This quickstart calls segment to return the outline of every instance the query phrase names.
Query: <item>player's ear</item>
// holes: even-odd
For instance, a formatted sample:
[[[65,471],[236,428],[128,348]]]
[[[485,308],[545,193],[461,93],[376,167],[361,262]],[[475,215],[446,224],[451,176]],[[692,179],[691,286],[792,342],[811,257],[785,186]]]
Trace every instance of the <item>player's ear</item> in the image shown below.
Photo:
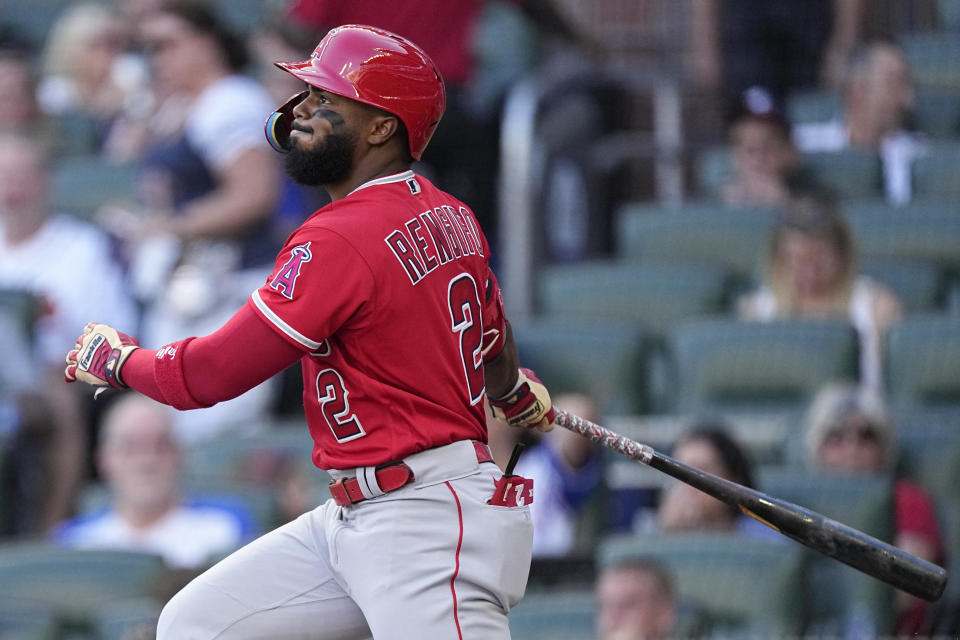
[[[373,146],[378,146],[385,143],[396,134],[399,128],[399,119],[391,114],[384,113],[373,116],[369,122],[367,141]]]

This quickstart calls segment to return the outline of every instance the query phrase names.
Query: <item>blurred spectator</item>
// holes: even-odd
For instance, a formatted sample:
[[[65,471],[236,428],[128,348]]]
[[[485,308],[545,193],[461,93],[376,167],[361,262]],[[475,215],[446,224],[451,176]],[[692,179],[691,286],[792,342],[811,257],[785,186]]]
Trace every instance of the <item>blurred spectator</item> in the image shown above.
[[[782,318],[846,318],[858,332],[860,341],[860,381],[866,386],[877,389],[883,384],[881,358],[883,338],[887,329],[899,320],[902,314],[902,305],[894,293],[886,287],[858,273],[855,243],[848,226],[833,204],[826,200],[807,196],[789,204],[772,232],[763,282],[757,290],[741,298],[738,303],[738,314],[741,319],[752,321],[771,321]]]
[[[114,140],[114,134],[124,136],[125,128],[116,125],[126,118],[143,119],[152,107],[147,90],[146,70],[135,57],[123,55],[129,39],[127,26],[118,13],[99,3],[83,2],[68,6],[53,26],[47,38],[43,54],[43,75],[38,88],[39,105],[45,113],[60,118],[65,129],[77,129],[74,135],[78,147],[70,150],[81,153],[95,153],[126,142]]]
[[[733,171],[732,179],[721,187],[721,199],[727,205],[770,207],[786,205],[795,186],[800,157],[791,139],[790,127],[784,115],[776,108],[771,95],[761,88],[752,88],[744,93],[740,109],[728,129],[728,135]]]
[[[65,546],[86,549],[127,549],[160,554],[169,566],[174,568],[203,567],[216,556],[236,549],[250,536],[250,514],[183,499],[178,486],[182,454],[172,426],[172,409],[138,394],[124,394],[106,411],[97,458],[101,474],[110,492],[110,505],[101,510],[79,516],[60,525],[54,533],[56,541]]]
[[[0,134],[12,133],[26,135],[41,144],[47,152],[57,151],[59,147],[54,123],[42,114],[36,99],[36,80],[34,66],[27,53],[10,50],[0,50]]]
[[[281,243],[270,232],[271,218],[277,206],[280,184],[279,158],[264,141],[264,120],[278,106],[252,78],[241,74],[249,60],[244,43],[225,28],[208,6],[192,0],[170,0],[139,18],[140,39],[148,55],[155,93],[161,101],[151,121],[150,140],[142,156],[141,213],[114,206],[106,210],[103,223],[123,238],[131,256],[131,276],[135,292],[146,307],[141,337],[145,342],[163,344],[180,335],[204,335],[220,327],[268,273]],[[182,437],[206,438],[237,423],[252,424],[269,410],[271,383],[265,383],[230,401],[202,411],[181,413],[176,422]]]
[[[908,62],[902,50],[892,43],[873,42],[859,47],[849,56],[842,87],[843,113],[826,122],[798,124],[794,129],[794,140],[802,152],[837,151],[849,148],[870,150],[879,154],[883,163],[884,190],[889,201],[899,204],[909,201],[912,197],[911,168],[913,160],[924,152],[924,146],[920,138],[904,130],[906,119],[914,104],[915,95]]]
[[[656,516],[656,524],[660,531],[734,531],[745,536],[775,540],[783,538],[760,522],[743,514],[737,509],[720,501],[685,483],[673,482],[666,490],[661,498]],[[682,463],[750,488],[755,487],[752,466],[746,452],[729,434],[726,425],[706,422],[696,425],[676,442],[672,457]]]
[[[206,5],[190,0],[171,0],[142,19],[140,38],[149,55],[154,89],[163,100],[154,119],[153,137],[142,158],[146,168],[144,202],[151,214],[131,230],[132,240],[166,232],[186,242],[217,241],[238,245],[237,266],[258,267],[271,263],[275,246],[263,246],[261,234],[276,203],[279,169],[272,151],[263,142],[263,122],[276,106],[259,84],[241,73],[249,60],[243,42],[225,29]]]
[[[846,384],[830,384],[821,389],[813,400],[806,421],[805,440],[808,460],[814,468],[834,472],[861,474],[893,473],[897,456],[897,435],[880,397],[868,391]],[[895,515],[893,544],[923,559],[942,565],[945,560],[945,549],[933,502],[923,488],[899,477],[895,483],[894,503]],[[896,599],[896,620],[895,633],[899,636],[912,636],[923,631],[929,603],[904,592],[898,592]]]
[[[660,640],[672,637],[678,616],[677,611],[678,607],[672,578],[665,569],[653,560],[629,559],[603,568],[597,579],[595,590],[597,603],[596,628],[598,640]]]
[[[75,342],[78,332],[91,317],[101,318],[125,327],[137,327],[136,310],[127,290],[123,272],[116,261],[108,237],[97,228],[64,214],[51,212],[48,207],[49,173],[46,156],[36,143],[24,135],[0,135],[0,224],[4,233],[0,247],[0,284],[29,289],[43,300],[44,308],[37,328],[38,356],[42,362],[62,369],[62,348]],[[96,283],[96,295],[92,295],[89,283]]]
[[[791,91],[817,86],[823,81],[829,84],[835,79],[838,61],[842,61],[857,42],[862,31],[867,6],[865,0],[809,0],[799,3],[794,0],[695,0],[690,3],[692,11],[690,38],[692,70],[695,82],[702,88],[722,91],[728,105],[735,105],[743,91],[754,85],[769,87],[778,101],[782,101]]]
[[[33,322],[31,308],[26,315],[20,305],[31,306],[37,301],[28,291],[5,289],[2,293],[4,299],[0,306],[0,333],[8,340],[0,365],[0,537],[39,534],[43,527],[39,520],[46,484],[53,472],[49,467],[52,460],[48,460],[50,439],[54,432],[52,422],[53,418],[46,408],[55,402],[56,393],[44,383],[38,384],[38,367],[33,358],[32,343]],[[51,374],[48,382],[62,386]]]
[[[533,553],[537,557],[565,555],[573,551],[576,544],[580,517],[590,498],[600,486],[602,471],[599,454],[586,438],[565,429],[555,429],[546,435],[539,431],[515,429],[487,414],[489,443],[495,460],[502,469],[506,466],[515,445],[521,441],[527,446],[516,465],[514,474],[534,479],[534,500],[530,507],[534,530]],[[591,399],[581,394],[558,394],[553,399],[555,405],[590,420],[597,420],[597,407]]]
[[[34,502],[41,503],[38,527],[42,530],[68,515],[85,469],[88,428],[84,423],[85,409],[77,392],[62,383],[63,351],[75,342],[78,332],[90,318],[99,318],[132,328],[137,325],[136,309],[128,293],[122,270],[115,261],[109,239],[99,229],[66,215],[50,213],[47,200],[49,177],[46,157],[39,145],[25,133],[9,134],[0,135],[0,286],[26,290],[38,297],[40,310],[35,327],[34,372],[26,371],[20,374],[33,380],[33,387],[41,390],[46,403],[40,408],[49,412],[49,444],[44,446],[42,496],[34,496]]]

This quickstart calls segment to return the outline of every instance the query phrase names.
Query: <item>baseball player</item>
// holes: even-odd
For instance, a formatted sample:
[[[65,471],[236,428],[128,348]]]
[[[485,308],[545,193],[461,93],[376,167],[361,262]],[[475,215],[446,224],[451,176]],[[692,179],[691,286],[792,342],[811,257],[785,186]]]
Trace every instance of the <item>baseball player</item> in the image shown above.
[[[153,350],[140,347],[136,339],[104,324],[90,323],[67,356],[65,378],[103,387],[129,387],[179,409],[206,407],[235,396],[301,360],[303,369],[305,414],[313,443],[313,462],[332,476],[331,500],[227,557],[189,584],[166,605],[159,619],[160,639],[265,638],[488,639],[509,638],[507,612],[524,594],[531,554],[530,481],[499,472],[486,445],[484,398],[498,417],[516,426],[550,430],[554,414],[548,392],[530,371],[521,370],[495,278],[489,267],[489,247],[469,208],[409,169],[412,161],[420,157],[445,109],[444,83],[431,60],[413,43],[378,28],[350,24],[328,32],[307,61],[277,64],[307,86],[267,120],[268,140],[285,153],[287,171],[303,184],[324,186],[333,200],[292,232],[265,282],[221,329],[206,337],[190,337]]]

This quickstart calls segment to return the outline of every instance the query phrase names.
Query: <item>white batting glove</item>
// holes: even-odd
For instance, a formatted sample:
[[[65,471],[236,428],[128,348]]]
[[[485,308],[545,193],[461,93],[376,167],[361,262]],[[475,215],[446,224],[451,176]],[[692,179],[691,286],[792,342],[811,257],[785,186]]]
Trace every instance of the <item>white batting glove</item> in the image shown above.
[[[123,365],[132,352],[139,348],[139,343],[136,338],[120,332],[108,325],[100,323],[89,323],[85,327],[74,348],[67,353],[64,379],[68,382],[81,381],[95,386],[121,388],[127,387],[120,374]]]

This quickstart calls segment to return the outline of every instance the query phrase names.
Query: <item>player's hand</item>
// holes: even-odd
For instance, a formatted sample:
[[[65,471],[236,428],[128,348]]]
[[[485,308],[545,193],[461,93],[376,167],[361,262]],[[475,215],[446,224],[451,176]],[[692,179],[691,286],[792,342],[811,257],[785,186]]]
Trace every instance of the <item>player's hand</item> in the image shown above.
[[[139,347],[139,343],[136,339],[102,323],[89,323],[85,327],[74,348],[67,353],[64,377],[67,382],[79,381],[98,386],[110,386],[116,388],[123,388],[127,386],[120,375],[122,367],[129,355]]]
[[[542,431],[550,431],[553,427],[555,414],[548,391],[531,369],[520,368],[518,382],[512,391],[503,398],[489,400],[494,417],[511,425],[536,428]]]

